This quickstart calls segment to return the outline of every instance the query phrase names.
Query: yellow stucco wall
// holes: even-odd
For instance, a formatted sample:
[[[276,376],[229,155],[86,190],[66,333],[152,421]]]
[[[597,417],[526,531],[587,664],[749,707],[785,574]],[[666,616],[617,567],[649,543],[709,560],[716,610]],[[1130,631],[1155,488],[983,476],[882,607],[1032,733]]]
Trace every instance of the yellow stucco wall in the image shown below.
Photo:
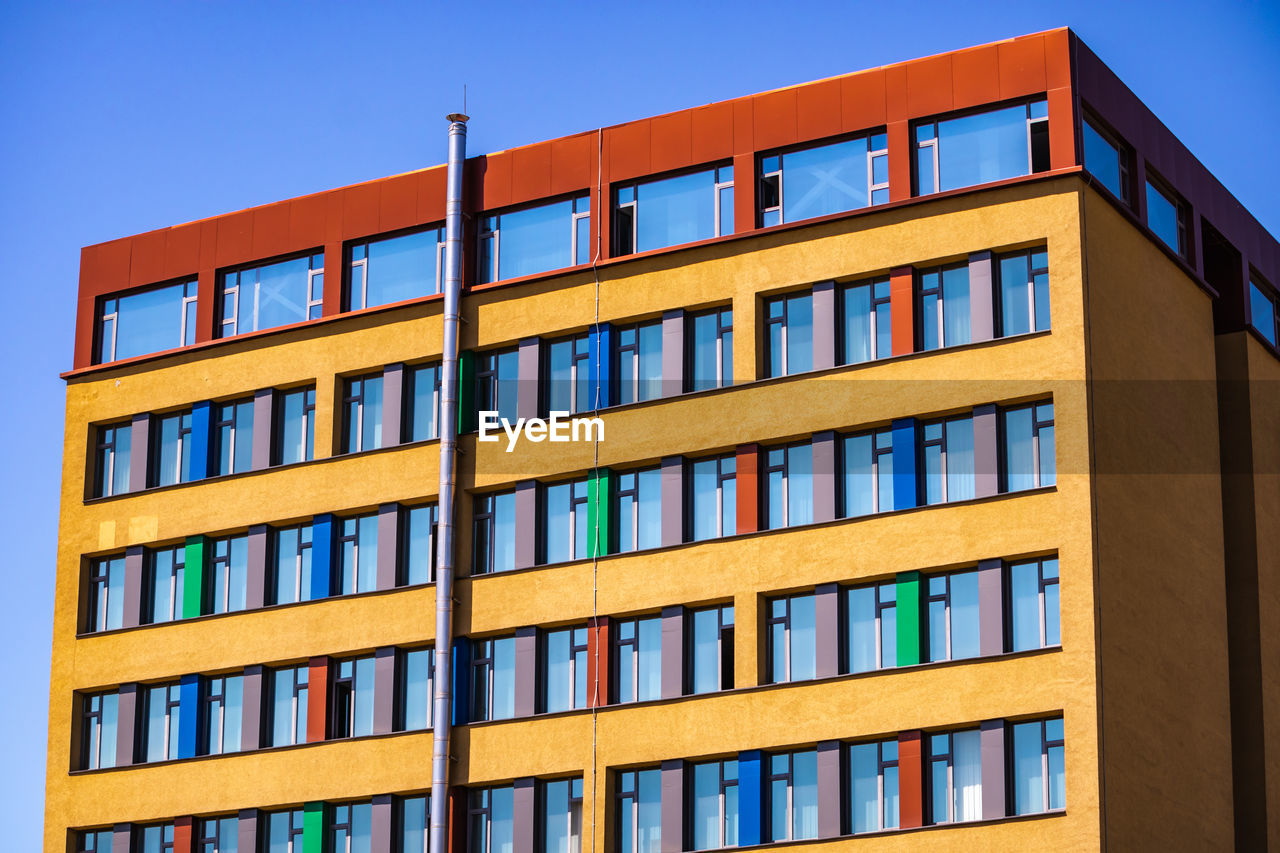
[[[599,463],[614,466],[928,413],[1052,395],[1055,405],[1059,481],[1057,489],[601,559],[595,571],[601,615],[652,611],[664,605],[733,600],[736,608],[737,690],[721,695],[606,709],[594,719],[589,711],[458,728],[456,782],[486,785],[525,775],[586,773],[586,824],[595,826],[597,849],[605,849],[606,769],[617,766],[1062,711],[1066,725],[1067,811],[1064,815],[858,839],[859,849],[916,849],[927,841],[979,850],[1098,849],[1101,830],[1093,532],[1089,478],[1088,408],[1077,178],[1065,178],[944,200],[617,265],[601,272],[600,320],[654,317],[667,308],[733,304],[735,375],[746,386],[609,411]],[[434,442],[331,460],[336,377],[439,354],[439,303],[388,311],[78,378],[69,383],[51,688],[45,848],[62,853],[67,828],[424,789],[430,780],[430,734],[404,734],[94,773],[69,773],[73,691],[373,648],[433,639],[433,588],[403,590],[76,638],[78,579],[83,556],[308,516],[370,508],[382,502],[434,496],[438,458]],[[893,671],[793,686],[757,687],[761,593],[1055,551],[1061,556],[1063,650],[995,660]],[[899,266],[962,258],[972,252],[1048,243],[1053,333],[756,383],[758,294],[828,279],[854,280]],[[316,461],[291,468],[83,503],[89,424],[313,380],[317,387]],[[582,562],[459,581],[458,632],[479,633],[584,620],[592,614],[593,565]],[[585,327],[595,320],[595,280],[581,273],[464,297],[463,347],[486,347]],[[578,473],[592,466],[589,445],[525,445],[515,454],[465,438],[459,471],[462,489],[495,487],[526,478]],[[459,566],[469,566],[470,500],[459,506]]]
[[[1215,356],[1211,299],[1154,243],[1137,232],[1097,192],[1082,194],[1087,291],[1089,374],[1099,615],[1098,632],[1106,844],[1113,850],[1183,850],[1228,849],[1233,833],[1226,613]]]

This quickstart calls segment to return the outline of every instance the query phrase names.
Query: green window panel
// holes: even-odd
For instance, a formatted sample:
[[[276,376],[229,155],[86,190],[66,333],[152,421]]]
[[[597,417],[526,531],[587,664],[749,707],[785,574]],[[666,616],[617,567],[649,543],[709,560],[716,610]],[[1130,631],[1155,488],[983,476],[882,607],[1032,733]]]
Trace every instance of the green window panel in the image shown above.
[[[920,590],[921,581],[919,572],[905,572],[898,575],[896,579],[897,660],[897,666],[915,665],[921,663],[920,646],[921,631],[920,626],[921,605]]]
[[[324,853],[325,832],[325,804],[321,802],[310,802],[305,804],[304,809],[303,840],[302,853]]]
[[[206,564],[205,563],[206,541],[205,536],[193,536],[186,539],[184,558],[184,570],[181,613],[183,618],[193,618],[203,615]]]
[[[612,536],[611,519],[609,510],[612,496],[616,486],[616,475],[608,468],[599,468],[588,479],[588,541],[591,557],[607,556]]]

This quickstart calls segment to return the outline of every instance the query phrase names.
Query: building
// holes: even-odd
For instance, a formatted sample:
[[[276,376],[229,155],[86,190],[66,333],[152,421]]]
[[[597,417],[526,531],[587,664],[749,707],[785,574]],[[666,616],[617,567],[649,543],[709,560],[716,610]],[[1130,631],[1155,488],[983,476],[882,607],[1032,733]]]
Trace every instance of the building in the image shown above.
[[[454,851],[689,850],[817,838],[807,850],[1280,849],[1280,565],[1280,446],[1276,312],[1280,246],[1078,39],[1062,29],[642,120],[467,160],[454,638],[449,843]],[[424,851],[431,775],[442,253],[446,168],[437,167],[91,246],[82,253],[74,364],[68,385],[49,730],[45,851]],[[524,416],[600,408],[604,441],[479,443],[476,412]]]

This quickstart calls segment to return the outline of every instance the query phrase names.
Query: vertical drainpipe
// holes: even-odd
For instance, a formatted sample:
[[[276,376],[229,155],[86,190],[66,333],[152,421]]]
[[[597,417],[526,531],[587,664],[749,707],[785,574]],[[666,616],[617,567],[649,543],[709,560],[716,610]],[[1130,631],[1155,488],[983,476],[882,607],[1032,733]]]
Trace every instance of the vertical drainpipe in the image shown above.
[[[458,425],[458,332],[461,283],[462,195],[467,115],[450,114],[447,178],[446,227],[444,270],[443,354],[441,384],[441,429],[438,504],[438,540],[436,566],[436,600],[432,777],[430,853],[447,853],[451,716],[451,657],[453,602],[455,488],[455,468]]]

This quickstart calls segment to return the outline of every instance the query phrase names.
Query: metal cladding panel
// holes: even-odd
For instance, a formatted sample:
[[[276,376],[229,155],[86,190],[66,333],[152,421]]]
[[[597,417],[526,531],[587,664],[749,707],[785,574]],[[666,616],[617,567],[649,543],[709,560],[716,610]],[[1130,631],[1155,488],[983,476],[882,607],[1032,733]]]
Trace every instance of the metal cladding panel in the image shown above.
[[[684,341],[685,321],[683,308],[664,312],[662,320],[661,395],[665,397],[679,396],[684,390],[684,367],[685,345]]]
[[[835,838],[842,834],[842,800],[841,796],[842,776],[842,758],[843,742],[831,740],[817,743],[818,824],[818,838]]]
[[[123,767],[133,764],[135,749],[135,738],[137,730],[137,715],[139,711],[139,685],[132,683],[121,685],[118,692],[117,707],[117,723],[116,766]]]
[[[200,675],[190,674],[181,677],[179,692],[180,700],[178,758],[191,758],[197,755],[199,743],[199,735],[201,680]]]
[[[377,520],[377,539],[378,543],[376,565],[376,589],[381,590],[393,589],[397,584],[398,560],[400,552],[400,534],[401,506],[395,502],[379,505]]]
[[[833,368],[837,363],[836,341],[836,293],[834,281],[823,281],[814,285],[812,292],[812,363],[814,371]]]
[[[898,573],[896,583],[897,666],[909,666],[921,663],[921,581],[920,572],[912,572]]]
[[[742,847],[760,844],[764,839],[764,822],[763,815],[764,793],[764,758],[761,750],[751,750],[738,753],[739,843]]]
[[[191,444],[189,475],[189,481],[198,481],[210,476],[211,470],[212,404],[206,400],[193,405],[192,409],[190,438]]]
[[[254,396],[253,411],[254,426],[251,465],[252,470],[263,470],[271,466],[271,449],[273,429],[273,415],[275,396],[275,390],[269,388],[256,391]]]
[[[670,606],[663,608],[661,616],[661,695],[663,699],[676,698],[684,694],[685,626],[686,612],[683,606]]]
[[[402,437],[404,384],[404,364],[396,363],[384,367],[382,376],[383,380],[382,419],[382,447],[391,447],[400,445]]]
[[[832,521],[837,517],[837,486],[836,435],[832,430],[813,434],[812,447],[813,520],[817,523]]]
[[[314,600],[326,598],[332,594],[332,582],[335,530],[334,517],[328,513],[315,516],[312,520],[312,564],[310,597]]]
[[[994,336],[994,306],[992,253],[988,250],[969,255],[968,269],[970,293],[970,320],[971,340],[976,343],[991,340]]]
[[[398,652],[395,647],[381,647],[375,650],[374,703],[373,726],[373,734],[387,734],[394,731],[396,676]]]
[[[923,780],[922,733],[918,731],[900,732],[898,737],[899,785],[899,826],[905,829],[923,826]]]
[[[269,531],[267,525],[253,525],[248,530],[248,555],[246,587],[246,609],[251,610],[258,609],[264,606],[266,592],[267,562],[269,558]]]
[[[997,559],[979,561],[978,567],[979,593],[980,654],[984,656],[1002,655],[1005,651],[1003,632],[1004,619],[1003,588],[1003,562]]]
[[[122,627],[129,628],[138,626],[141,621],[142,600],[143,594],[144,549],[140,546],[131,546],[126,549]]]
[[[661,763],[661,801],[660,806],[661,818],[660,843],[661,853],[679,853],[684,850],[685,774],[686,763],[682,760],[668,760]]]
[[[992,403],[974,408],[972,418],[974,450],[975,484],[975,497],[993,497],[999,492],[998,459],[997,410]]]
[[[982,819],[991,820],[1004,818],[1007,814],[1005,779],[1006,771],[1005,744],[1005,728],[1003,719],[983,721],[980,725],[980,752],[982,792]]]
[[[246,668],[243,675],[241,734],[241,751],[255,750],[261,747],[261,739],[264,691],[263,687],[265,671],[262,665],[254,665]]]
[[[661,505],[660,539],[662,547],[669,547],[683,543],[684,537],[684,484],[683,480],[684,464],[683,458],[678,456],[663,457],[661,464],[660,506]]]
[[[917,458],[916,445],[916,422],[912,417],[892,421],[891,433],[893,468],[893,484],[894,510],[916,508],[918,500]]]
[[[538,417],[540,408],[539,391],[541,348],[541,340],[536,337],[521,339],[518,346],[517,383],[517,417],[529,419]]]

